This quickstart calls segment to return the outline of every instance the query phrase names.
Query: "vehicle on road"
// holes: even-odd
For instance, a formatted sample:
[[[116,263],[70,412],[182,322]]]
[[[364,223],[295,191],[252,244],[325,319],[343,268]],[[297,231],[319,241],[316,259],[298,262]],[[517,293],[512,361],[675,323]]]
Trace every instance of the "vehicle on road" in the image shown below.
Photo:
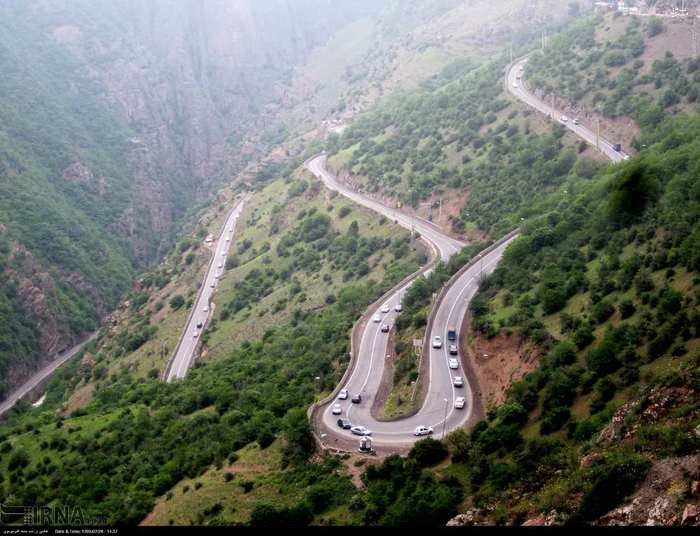
[[[439,349],[442,348],[442,341],[440,336],[435,336],[432,343],[432,347],[435,349]]]
[[[465,406],[465,398],[463,397],[458,397],[457,399],[456,397],[455,403],[454,405],[455,409],[463,409]]]
[[[566,115],[562,115],[561,118],[561,122],[566,123],[568,122],[568,117]]]
[[[219,269],[221,269],[223,266],[222,262],[221,264],[220,262],[217,267]]]
[[[338,419],[337,423],[340,428],[343,429],[347,430],[352,428],[352,425],[350,421],[346,419]]]
[[[362,398],[360,394],[356,394],[358,395],[354,395],[351,400],[353,402],[351,403],[357,404],[361,403]]]
[[[221,256],[224,257],[226,256],[226,252],[225,251],[221,253]]]
[[[463,387],[464,383],[464,381],[462,377],[460,376],[456,376],[453,380],[453,385],[456,387]]]
[[[384,333],[388,333],[390,330],[390,326],[389,324],[385,324],[381,327],[381,331]]]
[[[424,436],[433,434],[433,427],[419,426],[414,430],[414,435],[417,436]]]
[[[514,88],[518,88],[519,87],[517,82],[513,82],[513,86]]]
[[[389,304],[386,304],[381,307],[381,312],[386,314],[390,312],[390,308]]]
[[[622,148],[621,144],[619,143],[614,143],[616,144],[612,144],[612,146],[613,150],[617,152],[621,152]]]
[[[447,335],[447,339],[450,341],[454,341],[457,339],[457,335],[456,328],[455,328],[449,325]]]
[[[375,314],[373,317],[373,322],[377,323],[381,322],[381,316],[379,314]]]
[[[203,327],[203,323],[201,322],[202,321],[198,322],[196,327],[198,328],[196,329],[201,329]]]
[[[338,399],[342,400],[346,400],[348,397],[348,391],[347,389],[343,389],[339,392]]]
[[[449,360],[449,368],[452,369],[458,369],[458,360],[453,358]]]
[[[575,125],[579,125],[580,123],[578,118],[574,118],[573,123]]]
[[[452,344],[449,348],[449,353],[452,355],[458,355],[458,349],[456,345]]]
[[[401,312],[402,310],[402,305],[401,303],[397,303],[394,308],[395,312]]]
[[[226,240],[226,242],[230,242],[230,238],[227,237]]]
[[[199,335],[199,332],[195,330],[193,333],[193,339],[197,339]]]
[[[203,308],[203,312],[206,313],[210,312],[209,311],[209,307],[207,306],[206,306]]]
[[[363,426],[355,426],[351,428],[351,432],[356,435],[363,436],[368,436],[372,434],[372,432]]]
[[[210,288],[213,288],[211,289],[215,288],[216,285],[215,282],[212,282],[210,286]]]
[[[340,404],[335,404],[332,409],[332,413],[335,415],[339,415],[342,414],[342,408]]]
[[[628,155],[623,155],[623,160],[627,161],[628,160],[630,159],[630,156]]]

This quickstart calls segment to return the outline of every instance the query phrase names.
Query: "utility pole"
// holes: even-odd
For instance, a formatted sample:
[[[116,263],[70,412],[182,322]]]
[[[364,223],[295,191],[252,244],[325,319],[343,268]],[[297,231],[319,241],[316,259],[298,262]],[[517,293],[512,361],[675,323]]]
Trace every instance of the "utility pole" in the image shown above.
[[[447,415],[448,399],[446,398],[444,399],[445,405],[445,410],[443,424],[443,428],[442,437],[441,437],[444,441],[446,429],[446,421]]]
[[[599,151],[600,149],[600,119],[596,117],[596,147]]]
[[[443,200],[441,197],[439,200],[439,214],[438,218],[441,218],[442,214],[442,208]]]

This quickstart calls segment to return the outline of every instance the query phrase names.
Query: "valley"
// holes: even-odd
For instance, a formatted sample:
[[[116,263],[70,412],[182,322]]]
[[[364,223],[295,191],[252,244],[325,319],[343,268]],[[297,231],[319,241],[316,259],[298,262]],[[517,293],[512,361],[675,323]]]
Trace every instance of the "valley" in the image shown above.
[[[7,73],[0,85],[0,255],[0,395],[0,503],[12,505],[79,505],[86,519],[100,519],[109,527],[234,526],[281,528],[315,526],[687,526],[700,524],[700,300],[697,162],[700,121],[694,100],[696,2],[621,3],[459,0],[343,3],[334,0],[147,3],[33,0],[1,6],[0,62]]]

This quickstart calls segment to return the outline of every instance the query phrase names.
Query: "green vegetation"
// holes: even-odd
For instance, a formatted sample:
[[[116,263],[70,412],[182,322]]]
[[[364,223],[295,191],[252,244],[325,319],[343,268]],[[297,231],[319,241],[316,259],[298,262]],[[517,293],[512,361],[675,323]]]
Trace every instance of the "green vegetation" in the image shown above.
[[[669,50],[661,57],[642,59],[646,49],[655,39],[663,39],[664,25],[659,19],[650,19],[645,25],[639,17],[587,17],[568,27],[566,31],[553,38],[551,45],[543,52],[533,53],[526,67],[526,78],[531,85],[593,110],[598,110],[608,117],[630,116],[639,121],[648,120],[650,114],[658,121],[664,112],[686,108],[695,104],[700,94],[700,62],[693,58],[677,60]]]
[[[470,62],[457,63],[423,84],[421,89],[387,98],[374,110],[362,116],[339,137],[330,140],[331,163],[348,168],[369,191],[381,190],[414,207],[425,197],[466,189],[470,195],[459,216],[452,221],[453,228],[460,233],[475,228],[501,235],[517,226],[521,217],[526,216],[532,199],[555,190],[569,179],[590,179],[598,166],[565,144],[563,129],[557,128],[544,133],[538,132],[529,111],[519,111],[504,93],[501,73],[506,62],[500,59],[477,68]]]
[[[35,331],[38,320],[28,308],[27,300],[19,297],[17,287],[30,282],[46,295],[47,312],[41,314],[52,317],[71,335],[84,334],[95,329],[101,312],[114,307],[130,283],[133,271],[124,237],[109,230],[128,203],[129,179],[122,164],[125,145],[131,132],[105,107],[100,89],[47,35],[21,15],[22,8],[17,3],[6,3],[0,9],[0,69],[5,74],[0,81],[0,212],[0,341],[0,395],[3,391],[7,368],[20,363],[29,369],[39,357],[39,336]],[[63,174],[77,162],[89,169],[90,179],[75,179]],[[42,283],[39,273],[47,273],[55,283]],[[105,177],[102,186],[98,186],[98,177]],[[17,317],[21,317],[23,326],[17,326]]]
[[[647,125],[640,139],[649,147],[639,158],[612,167],[573,193],[538,207],[541,215],[524,223],[521,236],[506,253],[502,264],[482,286],[482,291],[472,305],[478,329],[494,334],[503,329],[516,330],[548,351],[537,371],[511,386],[507,402],[458,444],[464,463],[473,468],[470,482],[476,500],[481,503],[505,497],[515,489],[527,489],[532,483],[531,463],[546,464],[548,473],[538,475],[538,484],[548,491],[529,500],[531,505],[552,492],[570,514],[588,520],[598,517],[620,502],[644,476],[652,459],[663,454],[649,442],[623,442],[606,452],[602,463],[584,471],[577,467],[575,454],[595,446],[594,439],[621,405],[656,387],[692,384],[697,381],[698,359],[688,348],[699,349],[700,287],[697,225],[699,198],[695,183],[700,115],[672,117],[656,125]],[[673,455],[699,450],[700,440],[692,431],[700,422],[696,411],[673,423],[683,441],[674,440]],[[516,307],[511,314],[501,315],[497,296],[507,291]],[[570,503],[571,494],[584,492],[581,504]]]

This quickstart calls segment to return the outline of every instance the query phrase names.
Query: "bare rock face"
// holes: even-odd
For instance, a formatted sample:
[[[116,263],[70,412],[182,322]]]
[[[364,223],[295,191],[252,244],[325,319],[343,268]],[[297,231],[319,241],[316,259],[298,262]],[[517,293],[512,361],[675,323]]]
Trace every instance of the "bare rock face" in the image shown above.
[[[687,504],[684,509],[682,517],[681,525],[694,525],[698,523],[700,514],[698,506],[694,504]]]
[[[553,510],[546,514],[541,514],[533,518],[526,520],[521,526],[553,526],[558,524],[558,516],[557,511]]]
[[[458,515],[451,519],[447,522],[446,526],[451,527],[474,526],[478,524],[476,521],[477,517],[480,515],[480,511],[473,509],[469,509],[464,513]]]
[[[684,511],[682,499],[691,488],[692,479],[696,479],[700,474],[700,455],[692,455],[684,457],[663,459],[653,464],[645,480],[636,490],[627,503],[609,512],[598,520],[595,524],[613,526],[670,526],[677,525],[685,520],[688,525],[697,522],[697,507],[693,504],[688,504]]]

